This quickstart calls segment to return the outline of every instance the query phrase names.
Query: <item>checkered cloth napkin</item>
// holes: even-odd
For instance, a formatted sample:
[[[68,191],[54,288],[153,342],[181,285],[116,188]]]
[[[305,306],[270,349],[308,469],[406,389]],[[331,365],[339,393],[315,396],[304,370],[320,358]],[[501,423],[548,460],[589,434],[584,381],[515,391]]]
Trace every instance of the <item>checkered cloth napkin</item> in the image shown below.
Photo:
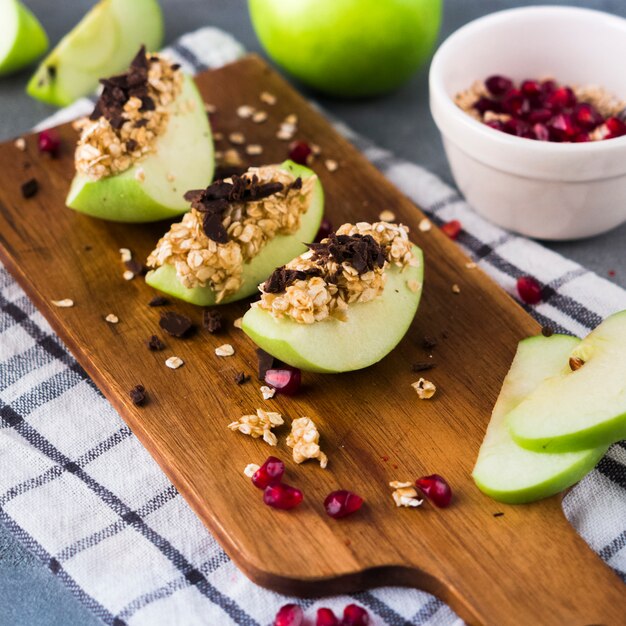
[[[75,360],[13,279],[0,267],[0,459],[0,520],[104,623],[119,626],[224,625],[268,626],[280,605],[294,600],[257,587],[240,573]],[[438,224],[456,218],[464,225],[458,243],[514,298],[516,277],[529,273],[543,282],[546,299],[528,311],[541,323],[560,331],[582,336],[609,314],[626,307],[626,291],[532,241],[509,234],[475,215],[456,191],[416,164],[400,160],[337,124],[377,167]],[[564,503],[566,516],[589,544],[626,581],[626,444],[614,445],[596,469],[568,494]],[[355,601],[368,608],[376,625],[459,625],[463,622],[441,601],[415,589],[383,588],[350,596],[301,601],[310,616],[321,604],[340,611],[346,603]],[[183,37],[168,50],[189,71],[196,72],[231,61],[243,53],[242,47],[227,34],[209,27]],[[89,101],[81,101],[43,124],[59,123],[90,109]]]

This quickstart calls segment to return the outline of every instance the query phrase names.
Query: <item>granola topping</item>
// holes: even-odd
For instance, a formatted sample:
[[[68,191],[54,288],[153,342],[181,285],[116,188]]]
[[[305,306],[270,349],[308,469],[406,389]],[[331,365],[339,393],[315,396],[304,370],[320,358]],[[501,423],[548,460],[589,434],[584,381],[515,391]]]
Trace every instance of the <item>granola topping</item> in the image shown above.
[[[288,317],[299,323],[310,324],[332,318],[346,320],[349,304],[371,301],[383,292],[385,284],[385,269],[391,264],[403,269],[418,263],[412,252],[407,226],[383,222],[369,223],[362,222],[355,224],[345,224],[318,244],[310,244],[309,250],[274,272],[260,287],[261,299],[252,305],[267,310],[276,318]]]
[[[172,64],[161,56],[148,54],[142,46],[126,73],[101,80],[103,90],[91,116],[78,121],[75,126],[82,132],[75,153],[76,170],[96,180],[123,172],[154,149],[155,140],[167,125],[171,112],[171,104],[181,92],[183,76],[177,64]]]
[[[228,429],[256,438],[261,438],[271,446],[276,446],[277,442],[276,435],[271,431],[275,427],[285,423],[280,413],[267,411],[260,408],[256,410],[256,414],[250,415],[245,415],[228,425]]]
[[[192,209],[162,237],[148,259],[147,264],[154,268],[167,264],[173,265],[182,284],[189,288],[210,286],[217,293],[216,302],[220,302],[227,296],[237,291],[241,285],[244,264],[254,257],[275,236],[295,233],[300,226],[301,218],[308,208],[315,183],[315,175],[303,180],[275,166],[266,166],[258,168],[251,168],[241,176],[236,176],[215,182],[205,190],[189,191],[185,197],[192,203]]]
[[[286,444],[293,449],[293,458],[295,462],[299,464],[308,459],[318,459],[320,463],[320,468],[326,468],[328,461],[326,454],[321,451],[319,444],[319,432],[314,422],[309,417],[301,417],[292,421],[291,433],[287,437]]]

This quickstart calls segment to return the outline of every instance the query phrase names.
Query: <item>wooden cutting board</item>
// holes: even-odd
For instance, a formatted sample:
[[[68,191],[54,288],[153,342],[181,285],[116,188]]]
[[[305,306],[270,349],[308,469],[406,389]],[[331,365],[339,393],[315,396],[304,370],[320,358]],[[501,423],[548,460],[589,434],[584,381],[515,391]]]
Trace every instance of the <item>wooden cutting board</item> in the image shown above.
[[[73,173],[72,146],[77,136],[69,125],[60,127],[65,148],[55,161],[38,155],[35,136],[27,137],[25,153],[9,142],[0,146],[0,257],[80,362],[238,566],[256,583],[282,592],[303,595],[332,594],[382,585],[408,585],[430,591],[448,603],[471,625],[626,625],[626,589],[616,575],[589,549],[564,518],[559,497],[526,506],[506,506],[490,500],[474,487],[470,474],[494,402],[519,340],[539,330],[538,324],[480,270],[465,268],[466,256],[436,228],[421,233],[417,226],[423,215],[271,69],[255,56],[197,77],[205,101],[218,107],[212,119],[215,132],[243,132],[247,142],[264,146],[262,157],[247,157],[249,164],[280,162],[286,157],[288,143],[275,138],[280,121],[293,112],[300,118],[297,137],[320,145],[323,153],[314,166],[326,190],[328,216],[336,226],[346,221],[375,220],[382,209],[390,209],[411,228],[412,239],[424,249],[426,264],[425,293],[415,321],[399,347],[382,362],[366,370],[342,375],[304,375],[306,385],[301,395],[262,400],[256,375],[255,345],[231,324],[225,334],[216,337],[201,329],[190,339],[165,338],[167,350],[149,353],[144,341],[159,330],[160,309],[146,306],[153,293],[140,278],[125,282],[118,248],[127,247],[142,261],[168,224],[122,225],[95,220],[66,209],[63,202]],[[330,466],[324,471],[313,461],[297,467],[284,443],[288,425],[278,430],[279,448],[227,430],[227,423],[260,407],[275,410],[290,419],[309,415],[319,426]],[[304,504],[289,513],[269,509],[242,471],[249,462],[261,463],[272,452],[287,461],[287,481],[305,491]],[[454,505],[448,509],[395,509],[388,481],[407,480],[435,472],[446,476],[455,491]],[[329,491],[342,487],[363,495],[367,505],[353,517],[338,521],[326,517],[322,503]],[[437,385],[436,397],[420,402],[410,384],[420,376],[411,372],[413,362],[431,359],[438,365],[425,375]],[[244,103],[267,111],[270,119],[261,125],[238,118],[234,110]],[[149,392],[149,403],[140,409],[131,403],[128,390],[141,382]],[[34,198],[23,200],[19,185],[34,175],[42,188]],[[200,324],[201,309],[175,302],[168,309],[186,313]],[[246,312],[246,302],[223,307],[230,323]],[[214,348],[229,341],[237,352],[230,358],[217,358]],[[181,357],[186,364],[175,372],[163,364],[171,354]],[[233,376],[242,370],[252,375],[252,382],[237,387]],[[278,96],[274,107],[258,100],[262,90]],[[73,298],[74,308],[58,309],[50,301]],[[422,347],[424,336],[436,337],[438,345],[429,352]],[[324,166],[324,157],[336,160],[340,167],[332,174]],[[120,317],[117,326],[103,321],[110,312]],[[229,147],[224,139],[217,149]]]

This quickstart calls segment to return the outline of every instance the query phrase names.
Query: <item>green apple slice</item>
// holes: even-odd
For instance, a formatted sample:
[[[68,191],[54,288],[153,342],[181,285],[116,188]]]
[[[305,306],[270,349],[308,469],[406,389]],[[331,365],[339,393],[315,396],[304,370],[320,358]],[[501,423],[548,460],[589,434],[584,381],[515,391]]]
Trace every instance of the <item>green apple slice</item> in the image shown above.
[[[17,71],[28,65],[47,51],[48,47],[48,38],[42,26],[35,16],[18,0],[0,0],[0,76]]]
[[[223,299],[221,304],[236,301],[254,294],[260,283],[267,279],[276,267],[286,263],[306,250],[305,242],[313,241],[322,220],[324,209],[324,198],[322,186],[318,178],[314,188],[311,203],[301,220],[300,228],[292,235],[279,235],[267,243],[253,259],[244,265],[243,274],[243,283],[238,291]],[[179,280],[173,265],[166,264],[146,274],[146,283],[160,291],[179,299],[201,306],[211,306],[215,304],[216,294],[210,287],[187,288]],[[305,180],[315,173],[310,169],[287,160],[280,167]]]
[[[212,135],[203,103],[192,78],[185,75],[181,94],[172,104],[173,112],[162,135],[157,137],[154,152],[148,154],[124,172],[94,181],[84,174],[75,174],[66,202],[67,206],[77,211],[106,220],[122,222],[148,222],[178,216],[190,208],[183,196],[187,190],[206,186],[212,179],[214,165]],[[143,176],[137,177],[138,169],[143,170]],[[190,110],[189,101],[193,101],[195,105]]]
[[[289,365],[308,371],[324,373],[334,373],[362,369],[379,361],[394,349],[406,333],[415,315],[421,296],[423,276],[423,254],[417,246],[412,246],[419,265],[402,270],[392,265],[386,269],[387,278],[383,293],[370,302],[349,305],[347,321],[329,319],[311,324],[302,324],[286,318],[277,319],[267,311],[257,307],[250,308],[243,318],[242,329],[260,348]],[[415,293],[408,287],[407,281],[417,281],[419,288]]]
[[[66,106],[78,98],[89,94],[97,88],[99,78],[112,75],[125,70],[142,44],[150,51],[160,49],[163,37],[163,20],[161,10],[157,0],[100,0],[60,42],[42,63],[28,84],[27,91],[34,98],[56,106]]]
[[[543,453],[527,450],[517,445],[511,436],[505,420],[507,414],[547,379],[560,374],[567,366],[570,353],[581,342],[578,338],[562,335],[554,335],[548,338],[542,336],[534,337],[521,341],[510,369],[504,381],[480,450],[472,475],[476,484],[481,491],[498,501],[513,504],[527,503],[554,495],[577,482],[594,467],[607,450],[607,446],[566,453]]]
[[[622,311],[607,318],[572,350],[570,357],[581,360],[584,364],[574,371],[569,368],[544,382],[522,402],[510,412],[507,418],[512,436],[519,445],[532,450],[543,451],[570,451],[606,445],[626,438],[626,311]]]

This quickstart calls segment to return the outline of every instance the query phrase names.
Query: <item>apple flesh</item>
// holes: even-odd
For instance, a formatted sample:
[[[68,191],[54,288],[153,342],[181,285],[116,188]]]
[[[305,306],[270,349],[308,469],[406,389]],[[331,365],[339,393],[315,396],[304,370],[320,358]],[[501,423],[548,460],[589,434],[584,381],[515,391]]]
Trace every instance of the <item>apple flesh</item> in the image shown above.
[[[429,56],[436,39],[441,19],[441,0],[301,0],[294,1],[275,0],[248,0],[249,11],[257,36],[268,54],[277,64],[306,84],[331,95],[347,97],[361,97],[381,94],[397,87],[409,78]]]
[[[172,114],[162,135],[156,138],[155,149],[122,173],[96,180],[78,172],[73,180],[66,201],[67,206],[77,211],[102,219],[121,222],[146,222],[175,217],[187,211],[190,207],[183,197],[186,190],[204,187],[211,181],[214,169],[214,155],[211,131],[202,99],[191,77],[185,75],[181,94],[172,104]],[[141,182],[136,176],[139,169],[144,170]],[[190,109],[188,104],[192,100],[195,105]]]
[[[523,401],[508,414],[507,419],[512,436],[519,445],[532,450],[542,451],[570,451],[606,445],[626,438],[626,311],[622,311],[607,318],[571,351],[572,362],[578,359],[585,364],[573,372],[570,367],[543,382]]]
[[[267,279],[276,267],[285,264],[306,250],[305,242],[313,241],[322,219],[324,210],[324,196],[322,186],[318,178],[313,189],[310,206],[302,216],[299,229],[293,235],[279,235],[267,243],[254,258],[243,266],[243,282],[238,291],[224,298],[220,304],[236,301],[256,293],[259,284]],[[209,287],[186,288],[178,279],[174,265],[166,264],[146,274],[146,282],[155,289],[172,296],[199,306],[211,306],[216,304],[216,292]],[[287,160],[279,167],[304,180],[315,173],[310,169]]]
[[[159,50],[163,37],[163,20],[161,10],[157,0],[100,0],[60,42],[42,63],[28,84],[27,91],[32,97],[52,105],[63,106],[71,104],[75,99],[92,93],[96,88],[101,77],[116,74],[126,69],[142,44],[149,50]]]
[[[0,76],[6,75],[19,70],[28,65],[45,53],[48,47],[48,38],[42,26],[35,16],[18,0],[2,0],[0,4]]]
[[[414,267],[407,267],[403,272],[397,266],[388,266],[385,271],[387,276],[384,292],[370,302],[351,304],[347,311],[347,320],[328,319],[310,324],[302,324],[286,318],[278,319],[259,307],[251,307],[243,318],[242,329],[259,347],[281,361],[303,370],[324,373],[335,373],[361,369],[376,363],[392,351],[406,333],[416,313],[421,296],[423,276],[423,258],[421,250],[413,245],[413,253],[419,263]],[[419,288],[415,293],[407,285],[407,281],[417,281]]]
[[[561,373],[568,364],[569,355],[580,342],[578,338],[562,335],[554,335],[548,338],[541,336],[529,338],[520,342],[511,367],[504,381],[480,450],[472,475],[477,486],[482,492],[498,501],[513,504],[526,503],[551,496],[562,491],[580,480],[594,467],[606,451],[607,446],[566,453],[543,453],[530,451],[518,446],[512,438],[505,421],[506,415],[546,380]]]

